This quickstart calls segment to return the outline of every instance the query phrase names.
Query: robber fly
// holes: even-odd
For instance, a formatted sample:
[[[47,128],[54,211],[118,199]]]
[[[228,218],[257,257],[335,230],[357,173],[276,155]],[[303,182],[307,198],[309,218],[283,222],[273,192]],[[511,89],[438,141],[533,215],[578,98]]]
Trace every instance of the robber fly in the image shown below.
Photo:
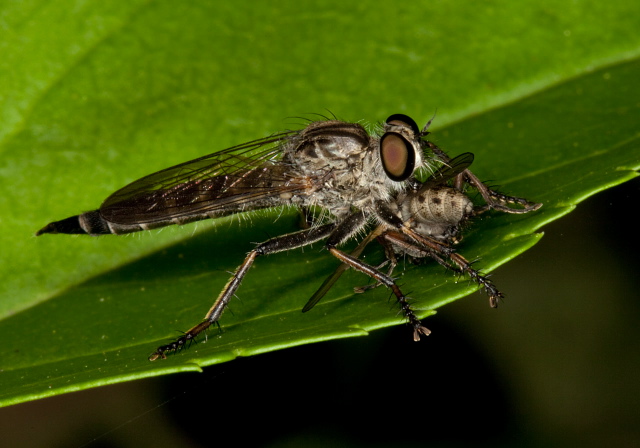
[[[363,263],[357,259],[369,243],[376,239],[384,248],[387,260],[369,272],[370,276],[376,280],[376,284],[355,288],[355,292],[361,292],[382,285],[394,289],[395,283],[391,276],[397,264],[397,256],[407,256],[417,263],[426,258],[432,258],[445,268],[461,275],[466,274],[483,288],[490,298],[490,305],[495,308],[503,295],[487,277],[471,267],[470,263],[451,247],[459,242],[459,233],[469,219],[492,209],[514,214],[526,213],[540,208],[543,204],[530,202],[522,198],[508,196],[492,190],[479,180],[468,168],[474,160],[473,153],[465,153],[451,159],[439,148],[430,142],[426,142],[433,153],[443,162],[443,166],[426,181],[416,183],[413,188],[398,193],[388,205],[409,230],[401,231],[382,221],[350,254],[351,258],[346,260],[325,281],[304,306],[303,312],[307,312],[319,302],[347,268],[354,267],[362,271],[357,265]],[[428,335],[430,331],[422,326],[403,295],[395,295],[406,319],[414,327],[414,340],[418,341],[421,334]],[[478,190],[486,204],[476,206],[463,189],[467,184]],[[379,270],[389,263],[386,275]]]
[[[401,194],[406,191],[416,191],[419,185],[413,174],[419,169],[434,170],[436,160],[446,161],[446,156],[434,150],[435,146],[425,139],[430,122],[421,130],[412,119],[397,113],[386,120],[379,135],[370,136],[361,124],[334,120],[312,122],[302,130],[285,132],[237,146],[166,169],[137,180],[108,197],[99,209],[48,224],[35,234],[56,233],[99,235],[128,233],[273,207],[294,206],[305,210],[316,207],[323,209],[329,218],[300,231],[269,239],[252,250],[230,279],[203,320],[170,344],[161,346],[148,358],[152,361],[166,357],[166,352],[178,351],[218,320],[246,274],[258,256],[299,248],[326,239],[325,247],[340,260],[382,282],[391,288],[408,316],[413,316],[406,299],[391,278],[337,248],[374,220],[384,226],[388,238],[392,238],[391,229],[408,237],[422,249],[435,240],[419,234],[410,224],[406,224],[395,206],[403,201]],[[414,334],[429,334],[427,330],[413,317]]]
[[[365,227],[372,218],[386,216],[389,202],[394,194],[407,188],[413,183],[413,173],[420,168],[430,169],[432,162],[424,156],[426,128],[421,131],[412,119],[403,115],[391,115],[383,126],[381,134],[370,136],[362,125],[335,120],[312,122],[302,130],[285,132],[237,146],[163,170],[131,183],[107,198],[99,209],[48,224],[35,234],[56,233],[100,235],[129,233],[249,211],[282,206],[295,206],[307,209],[318,206],[326,211],[330,219],[304,230],[270,239],[253,249],[225,287],[202,322],[189,330],[173,343],[159,348],[149,359],[165,358],[165,351],[177,350],[218,320],[251,265],[258,256],[293,249],[326,239],[326,247],[338,258],[343,254],[337,247]]]

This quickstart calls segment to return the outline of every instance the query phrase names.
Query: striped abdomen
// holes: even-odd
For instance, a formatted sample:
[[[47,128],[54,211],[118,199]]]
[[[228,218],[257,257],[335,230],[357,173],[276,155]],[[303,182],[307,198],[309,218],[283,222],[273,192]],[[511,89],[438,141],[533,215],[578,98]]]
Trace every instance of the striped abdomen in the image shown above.
[[[184,224],[195,221],[210,218],[206,215],[198,216],[190,216],[175,218],[165,221],[159,221],[151,223],[135,224],[128,225],[115,223],[105,220],[101,215],[100,210],[95,210],[67,218],[59,221],[51,222],[37,232],[36,237],[45,233],[78,234],[88,234],[94,236],[108,234],[122,234],[157,228],[175,224]]]

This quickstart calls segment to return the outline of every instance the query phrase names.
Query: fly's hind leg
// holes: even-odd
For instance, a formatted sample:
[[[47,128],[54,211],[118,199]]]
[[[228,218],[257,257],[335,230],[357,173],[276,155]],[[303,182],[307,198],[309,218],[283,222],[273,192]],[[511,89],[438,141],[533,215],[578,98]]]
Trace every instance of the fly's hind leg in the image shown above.
[[[149,357],[150,362],[160,358],[166,359],[166,352],[177,352],[192,342],[197,336],[219,320],[223,312],[240,285],[247,272],[258,256],[290,250],[314,243],[327,237],[335,228],[335,222],[327,225],[312,228],[274,238],[260,244],[248,254],[244,261],[236,270],[206,315],[204,320],[190,329],[172,343],[158,347]]]

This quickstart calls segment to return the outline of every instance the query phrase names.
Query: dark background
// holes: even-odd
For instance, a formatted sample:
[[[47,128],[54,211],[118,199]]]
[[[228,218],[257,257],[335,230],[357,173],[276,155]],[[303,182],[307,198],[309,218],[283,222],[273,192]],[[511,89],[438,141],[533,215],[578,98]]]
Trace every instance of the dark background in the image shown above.
[[[248,446],[493,446],[635,446],[640,439],[640,342],[636,330],[640,315],[637,224],[632,216],[638,204],[640,181],[636,179],[590,198],[565,217],[543,228],[545,236],[534,248],[494,272],[494,280],[508,296],[498,310],[489,309],[485,295],[477,293],[442,308],[426,323],[434,333],[420,344],[411,342],[405,326],[375,332],[366,337],[310,345],[242,359],[205,369],[203,374],[179,374],[88,390],[0,409],[0,428],[5,446],[107,447],[243,445]]]

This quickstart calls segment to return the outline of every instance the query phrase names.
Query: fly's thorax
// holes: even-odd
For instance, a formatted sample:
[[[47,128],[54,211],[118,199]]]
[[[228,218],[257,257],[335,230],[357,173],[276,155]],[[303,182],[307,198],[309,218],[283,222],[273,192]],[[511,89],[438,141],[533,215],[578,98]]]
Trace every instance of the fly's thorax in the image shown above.
[[[463,193],[453,188],[446,186],[436,186],[418,191],[409,195],[402,202],[400,212],[403,220],[412,222],[413,229],[424,235],[439,236],[447,238],[451,235],[451,229],[455,228],[472,214],[474,207],[472,201]]]
[[[394,195],[406,189],[407,181],[424,162],[422,143],[419,132],[401,122],[394,121],[385,125],[381,136],[370,136],[362,125],[334,120],[311,123],[289,142],[282,161],[290,167],[295,177],[307,178],[313,186],[305,195],[292,199],[300,205],[321,205],[337,217],[346,216],[353,208],[373,213],[375,201],[390,201]]]
[[[351,152],[358,152],[363,147],[367,146],[369,142],[369,136],[363,126],[357,123],[351,123],[334,120],[312,122],[291,141],[297,153],[301,153],[307,156],[311,159],[320,158],[329,160],[339,158],[343,158]]]
[[[370,196],[380,194],[383,188],[372,186],[383,183],[376,179],[369,162],[372,156],[377,139],[369,136],[364,127],[357,123],[350,123],[334,120],[312,123],[293,139],[286,150],[283,162],[288,164],[295,177],[303,177],[309,179],[312,186],[305,197],[299,197],[300,205],[306,206],[319,205],[338,217],[346,216],[352,208],[360,208],[361,204],[371,201]]]
[[[343,169],[333,169],[331,175],[327,177],[325,185],[326,194],[333,197],[336,206],[348,212],[350,207],[375,215],[375,205],[377,201],[391,202],[394,195],[403,193],[407,188],[407,181],[396,181],[390,178],[385,171],[380,159],[380,137],[369,137],[368,145],[357,152],[350,153]]]
[[[361,164],[363,154],[369,145],[369,136],[361,125],[354,123],[348,123],[332,120],[313,123],[299,133],[290,143],[283,160],[304,175],[313,178],[321,178],[333,171],[343,172],[353,165]]]

